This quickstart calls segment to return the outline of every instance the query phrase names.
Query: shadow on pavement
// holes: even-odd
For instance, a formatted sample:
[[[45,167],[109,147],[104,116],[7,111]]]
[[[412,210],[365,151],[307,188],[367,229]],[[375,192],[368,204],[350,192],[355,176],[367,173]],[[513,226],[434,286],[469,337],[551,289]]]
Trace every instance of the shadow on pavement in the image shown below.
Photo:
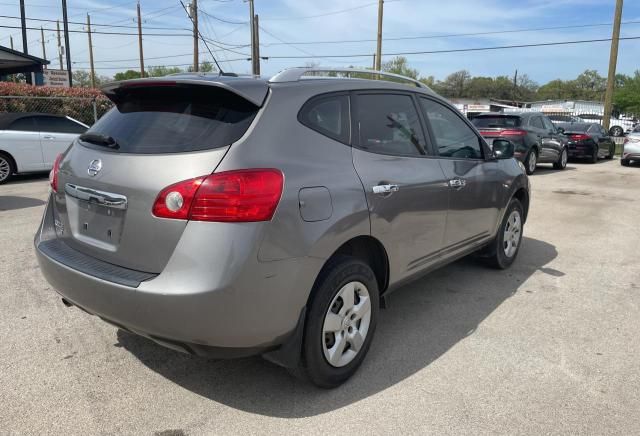
[[[8,181],[5,186],[24,183],[41,181],[48,178],[50,172],[39,172],[35,173],[19,174],[12,176],[11,180]]]
[[[380,319],[370,351],[358,373],[342,387],[328,391],[315,388],[292,377],[283,369],[259,358],[224,361],[213,361],[168,350],[144,338],[119,330],[117,334],[119,342],[116,346],[123,346],[149,368],[184,388],[214,401],[243,411],[276,417],[295,418],[319,415],[343,407],[389,388],[428,366],[463,339],[474,333],[479,324],[507,299],[516,293],[523,282],[538,271],[560,277],[562,272],[544,266],[558,256],[555,247],[545,242],[525,237],[519,257],[510,270],[502,271],[489,269],[473,258],[463,259],[400,289],[391,295],[389,308],[380,312]]]
[[[21,209],[39,206],[45,204],[43,200],[28,197],[14,196],[0,196],[0,211],[5,211]]]

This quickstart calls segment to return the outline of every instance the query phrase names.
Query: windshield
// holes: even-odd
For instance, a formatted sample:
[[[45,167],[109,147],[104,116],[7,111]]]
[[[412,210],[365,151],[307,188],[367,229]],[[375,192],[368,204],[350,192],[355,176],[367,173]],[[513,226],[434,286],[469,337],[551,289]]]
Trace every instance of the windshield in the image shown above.
[[[83,146],[104,148],[111,143],[118,145],[110,148],[112,152],[148,154],[188,152],[217,148],[229,145],[237,140],[246,132],[258,109],[255,105],[227,90],[209,86],[166,87],[124,88],[118,98],[118,104],[98,121],[85,135],[85,140],[81,139]]]
[[[479,116],[474,118],[473,118],[472,122],[476,127],[481,128],[509,128],[518,127],[521,125],[521,121],[520,117],[516,116]]]

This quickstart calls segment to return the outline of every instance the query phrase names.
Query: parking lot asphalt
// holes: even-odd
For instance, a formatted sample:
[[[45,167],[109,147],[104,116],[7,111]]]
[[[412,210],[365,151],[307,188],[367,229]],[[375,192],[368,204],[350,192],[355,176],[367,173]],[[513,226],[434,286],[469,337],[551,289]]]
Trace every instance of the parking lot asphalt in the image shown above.
[[[592,164],[570,163],[565,172],[542,167],[531,177],[533,189],[531,212],[524,231],[524,244],[515,265],[507,272],[488,269],[473,259],[463,259],[393,293],[389,308],[382,311],[371,351],[357,375],[339,389],[324,391],[298,381],[282,369],[259,358],[215,362],[174,352],[111,326],[74,308],[66,308],[39,272],[31,243],[47,196],[47,179],[43,176],[22,177],[0,188],[0,434],[92,434],[105,433],[181,435],[245,433],[364,434],[416,433],[425,434],[638,434],[640,427],[640,219],[640,167],[623,168],[617,160]]]

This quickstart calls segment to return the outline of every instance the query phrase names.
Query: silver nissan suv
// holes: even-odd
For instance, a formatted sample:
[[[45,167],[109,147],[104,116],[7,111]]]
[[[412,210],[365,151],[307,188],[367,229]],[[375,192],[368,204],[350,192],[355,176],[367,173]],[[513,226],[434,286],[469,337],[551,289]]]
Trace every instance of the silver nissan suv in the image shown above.
[[[34,244],[42,273],[69,306],[75,306],[122,329],[141,335],[169,348],[196,355],[226,358],[261,355],[324,387],[336,387],[353,375],[367,354],[386,296],[409,281],[475,251],[496,268],[509,268],[518,254],[529,207],[529,181],[522,166],[513,157],[513,143],[498,138],[489,146],[475,128],[453,106],[419,82],[404,77],[369,71],[293,68],[268,79],[194,74],[111,83],[102,89],[116,106],[58,157],[50,176],[51,192]]]

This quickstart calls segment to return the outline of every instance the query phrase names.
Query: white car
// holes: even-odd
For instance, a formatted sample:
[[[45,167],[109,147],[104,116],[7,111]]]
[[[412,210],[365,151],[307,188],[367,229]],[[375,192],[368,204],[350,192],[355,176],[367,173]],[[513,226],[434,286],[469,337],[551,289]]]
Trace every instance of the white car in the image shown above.
[[[636,125],[638,120],[630,117],[620,118],[611,117],[609,125],[610,125],[609,132],[610,136],[620,137],[624,136],[625,132],[630,132]],[[581,114],[577,116],[589,123],[598,123],[603,126],[603,116],[596,114]]]
[[[13,174],[50,171],[57,155],[65,151],[75,138],[86,131],[89,127],[81,122],[65,116],[41,113],[0,113],[0,184],[7,182]]]

